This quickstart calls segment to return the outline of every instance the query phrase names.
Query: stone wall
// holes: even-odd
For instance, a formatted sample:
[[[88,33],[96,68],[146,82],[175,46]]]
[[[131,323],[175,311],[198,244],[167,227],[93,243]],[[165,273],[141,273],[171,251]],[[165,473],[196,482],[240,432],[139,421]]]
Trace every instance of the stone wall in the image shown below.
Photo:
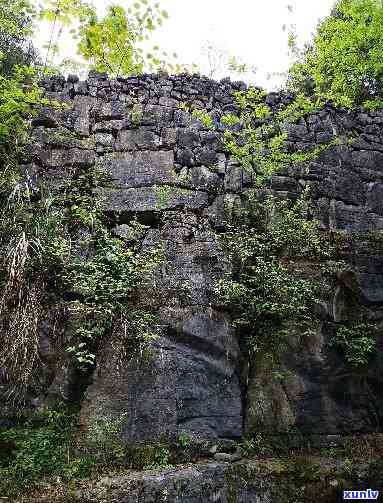
[[[336,435],[344,433],[380,430],[383,413],[382,338],[378,338],[379,350],[371,366],[360,372],[351,372],[342,359],[327,343],[338,322],[363,314],[371,320],[380,321],[383,316],[383,255],[378,244],[373,249],[362,235],[346,252],[348,266],[340,272],[331,300],[321,307],[321,322],[309,338],[301,334],[298,328],[292,329],[282,369],[289,371],[289,377],[281,382],[273,379],[262,365],[251,362],[247,380],[240,379],[247,362],[230,322],[230,317],[214,294],[214,286],[231,268],[217,237],[227,226],[229,207],[241,206],[241,195],[253,185],[253,179],[224,150],[220,141],[222,113],[237,113],[232,91],[245,89],[244,83],[216,82],[196,76],[167,77],[152,75],[110,81],[104,75],[92,73],[86,82],[78,82],[76,78],[52,78],[44,82],[46,96],[67,103],[67,109],[59,111],[44,109],[33,121],[32,161],[22,167],[32,183],[58,191],[65,182],[93,166],[107,168],[112,180],[96,188],[105,212],[113,218],[115,235],[126,236],[133,218],[149,226],[141,247],[162,246],[165,258],[144,280],[138,292],[138,303],[154,309],[163,328],[163,335],[154,345],[154,356],[149,360],[136,356],[122,361],[113,343],[118,337],[118,327],[97,355],[97,366],[86,389],[81,415],[84,426],[97,416],[115,417],[127,413],[124,437],[129,442],[151,440],[166,436],[177,437],[182,431],[197,439],[239,439],[245,433],[278,434],[293,430],[306,434]],[[337,135],[344,139],[351,133],[355,138],[352,143],[346,141],[322,153],[316,161],[272,177],[270,190],[282,197],[294,198],[307,186],[311,187],[315,217],[319,219],[323,230],[350,233],[383,230],[383,112],[358,112],[351,114],[328,108],[288,128],[291,150],[323,144]],[[48,376],[43,394],[30,399],[37,406],[53,396],[68,399],[76,386],[67,358],[57,360],[48,323],[42,331],[41,358]],[[216,130],[212,132],[186,110],[184,104],[206,109],[214,120]],[[272,107],[290,100],[289,96],[271,92],[265,100]]]

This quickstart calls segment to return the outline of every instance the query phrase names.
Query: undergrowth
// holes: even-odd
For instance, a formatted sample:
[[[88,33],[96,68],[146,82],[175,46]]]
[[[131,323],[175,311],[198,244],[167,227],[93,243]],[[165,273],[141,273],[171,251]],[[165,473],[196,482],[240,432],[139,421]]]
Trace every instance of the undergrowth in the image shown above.
[[[56,410],[43,410],[31,418],[25,423],[13,428],[0,432],[0,445],[1,449],[0,464],[0,493],[3,498],[14,498],[26,490],[30,491],[44,481],[53,480],[57,482],[67,482],[75,478],[82,478],[90,476],[95,461],[86,453],[80,456],[75,455],[75,440],[74,433],[78,420],[76,412],[60,408]]]
[[[111,331],[115,322],[129,323],[137,343],[142,344],[149,343],[153,338],[153,332],[141,324],[137,313],[146,314],[141,310],[132,308],[134,290],[143,275],[156,263],[162,259],[161,249],[155,248],[141,253],[139,236],[145,231],[145,227],[133,221],[137,240],[128,240],[114,236],[111,230],[111,224],[103,214],[101,202],[92,192],[103,175],[91,167],[86,172],[78,172],[61,191],[46,193],[42,189],[18,188],[17,197],[12,193],[4,200],[1,210],[2,218],[2,292],[0,300],[0,316],[3,326],[1,338],[0,363],[13,386],[14,396],[22,397],[33,379],[33,374],[38,358],[38,327],[43,319],[44,313],[58,306],[66,313],[71,327],[67,348],[79,370],[88,370],[95,365],[96,353],[104,336]]]

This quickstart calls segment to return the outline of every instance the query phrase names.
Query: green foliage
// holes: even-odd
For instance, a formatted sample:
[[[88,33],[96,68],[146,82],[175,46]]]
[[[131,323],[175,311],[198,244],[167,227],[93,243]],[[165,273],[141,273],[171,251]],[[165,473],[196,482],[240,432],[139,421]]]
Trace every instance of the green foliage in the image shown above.
[[[188,112],[190,108],[188,104],[184,102],[180,102],[179,105],[179,109],[183,111]]]
[[[75,443],[73,435],[77,424],[77,415],[67,410],[58,410],[48,410],[33,418],[25,425],[0,432],[0,445],[8,445],[9,453],[7,458],[0,459],[0,492],[4,498],[11,498],[16,496],[27,489],[31,490],[43,478],[59,477],[60,480],[68,481],[75,478],[89,477],[94,461],[88,456],[74,456]]]
[[[337,329],[336,333],[330,341],[330,346],[335,347],[341,350],[347,363],[354,368],[359,368],[367,366],[369,363],[376,350],[376,340],[373,334],[375,326],[371,324],[358,322],[348,326],[346,325],[341,326]]]
[[[155,448],[154,452],[153,461],[145,467],[149,470],[153,470],[173,468],[173,466],[170,462],[170,458],[171,454],[169,448],[160,445]]]
[[[332,14],[319,25],[312,44],[306,46],[302,52],[296,51],[297,59],[290,72],[288,85],[294,90],[309,96],[313,95],[323,101],[331,101],[337,106],[352,108],[356,106],[363,106],[369,108],[377,108],[383,105],[382,87],[383,81],[383,62],[381,56],[381,49],[383,41],[383,7],[380,0],[339,0],[336,4]]]
[[[218,283],[217,291],[224,304],[232,309],[234,325],[248,338],[249,349],[253,352],[274,357],[283,347],[285,337],[289,334],[285,324],[292,321],[298,321],[302,324],[310,324],[312,316],[311,311],[312,305],[317,301],[320,290],[319,283],[301,276],[291,268],[290,262],[305,259],[323,258],[323,244],[316,222],[307,220],[304,213],[306,203],[303,198],[291,206],[286,202],[277,202],[269,199],[265,205],[254,200],[249,200],[249,208],[242,218],[244,222],[241,227],[237,226],[223,236],[223,241],[234,264],[233,272],[228,278]]]
[[[331,247],[324,245],[324,239],[319,231],[317,223],[307,217],[308,201],[306,192],[296,203],[278,202],[270,198],[263,201],[261,192],[253,189],[245,194],[244,209],[230,216],[235,222],[235,228],[224,235],[223,240],[234,266],[231,276],[217,284],[217,292],[222,302],[232,310],[234,325],[247,338],[250,351],[273,360],[284,348],[292,323],[297,322],[307,327],[307,334],[312,323],[312,306],[318,301],[322,288],[321,282],[307,278],[307,273],[292,265],[298,261],[314,262],[319,259],[327,261],[331,258]],[[320,101],[311,99],[300,93],[288,105],[282,104],[272,109],[265,104],[266,91],[256,88],[246,90],[234,93],[240,111],[239,116],[225,115],[221,118],[221,124],[227,128],[224,133],[224,146],[227,152],[234,156],[246,170],[255,176],[255,186],[263,187],[274,173],[279,173],[296,164],[305,163],[318,157],[322,151],[337,143],[337,138],[328,144],[301,151],[292,152],[287,143],[289,124],[299,122],[303,117],[316,111],[320,105]]]
[[[72,329],[67,348],[79,369],[86,371],[94,366],[98,348],[104,336],[111,331],[115,320],[120,319],[129,324],[132,340],[141,351],[154,340],[158,330],[150,313],[140,310],[130,311],[130,303],[134,289],[144,273],[162,258],[161,250],[155,248],[141,254],[138,245],[140,224],[134,225],[137,237],[131,236],[128,241],[114,236],[101,210],[100,201],[92,195],[93,188],[105,174],[94,168],[77,176],[60,195],[40,194],[40,198],[31,200],[28,190],[21,189],[0,208],[2,213],[2,265],[0,311],[4,326],[1,336],[0,363],[7,371],[14,384],[20,383],[18,394],[21,398],[32,378],[34,367],[38,357],[38,327],[43,313],[53,301],[72,317]],[[76,300],[66,300],[69,291]],[[87,236],[81,242],[79,235]]]
[[[142,105],[141,105],[138,103],[134,103],[130,112],[130,118],[133,124],[138,125],[139,125],[141,121],[143,116]]]
[[[178,72],[187,70],[176,62],[177,53],[169,54],[156,45],[149,50],[144,49],[154,30],[161,26],[168,17],[168,13],[160,7],[159,3],[150,4],[148,0],[141,0],[129,3],[127,8],[119,4],[115,4],[108,6],[104,15],[99,16],[93,3],[85,0],[45,0],[39,11],[39,18],[48,24],[49,37],[45,45],[46,53],[44,70],[47,72],[82,71],[86,68],[108,73],[112,77],[126,75],[139,74],[144,71],[163,72]],[[66,37],[71,37],[76,44],[78,54],[82,57],[80,61],[70,58],[63,58],[57,66],[56,62],[60,57],[60,42],[64,33]]]
[[[143,470],[150,470],[171,468],[174,466],[170,463],[171,453],[168,443],[162,442],[149,444],[142,444],[128,449],[128,459],[132,468]]]
[[[301,118],[313,113],[317,112],[323,104],[318,97],[316,100],[306,96],[302,93],[299,93],[294,96],[294,100],[282,110],[278,112],[277,117],[279,121],[289,121],[293,123],[297,123]]]
[[[190,444],[190,439],[189,435],[185,432],[181,432],[181,433],[178,438],[178,440],[180,447],[184,449],[188,447]]]
[[[251,70],[254,74],[256,72],[255,68],[250,68],[247,64],[240,60],[235,56],[230,56],[227,62],[227,69],[231,72],[236,73],[240,75],[245,73]]]
[[[202,109],[198,108],[192,108],[192,105],[184,102],[179,103],[179,109],[185,112],[191,112],[191,114],[195,119],[199,120],[204,127],[209,130],[214,130],[215,126],[214,122],[212,118],[208,112]]]
[[[106,310],[110,305],[123,305],[129,296],[132,288],[137,283],[139,272],[137,269],[137,260],[134,255],[134,251],[128,248],[123,241],[117,238],[111,237],[104,228],[99,230],[93,238],[95,249],[94,254],[90,260],[84,261],[79,258],[74,258],[67,276],[68,286],[76,280],[76,290],[81,296],[85,303],[93,303],[102,304]]]
[[[273,110],[264,103],[265,92],[257,88],[250,88],[246,91],[239,91],[234,93],[240,113],[238,118],[231,114],[222,116],[221,124],[228,127],[224,133],[224,144],[226,151],[235,157],[247,171],[258,175],[258,184],[264,184],[267,179],[276,172],[285,171],[294,164],[307,162],[316,159],[322,151],[329,148],[336,140],[327,144],[314,147],[305,151],[291,152],[287,146],[287,136],[286,128],[289,123],[297,122],[307,115],[317,110],[320,105],[319,101],[314,101],[301,94],[297,95],[290,105],[285,105],[278,110]]]
[[[158,207],[160,210],[166,208],[169,203],[171,195],[174,194],[175,190],[173,187],[162,185],[163,186],[158,186],[155,188],[155,192],[158,203]]]
[[[65,29],[69,29],[69,35],[76,36],[78,29],[78,25],[82,26],[85,23],[95,14],[95,9],[92,4],[82,0],[44,0],[44,2],[39,8],[38,15],[39,19],[48,23],[48,29],[49,37],[44,47],[46,50],[44,65],[44,72],[60,73],[60,67],[56,68],[54,64],[55,56],[60,55],[60,40]],[[77,24],[76,28],[72,27]]]
[[[65,228],[62,212],[52,204],[52,200],[48,198],[32,202],[31,195],[28,184],[18,183],[10,177],[8,173],[2,187],[0,202],[0,289],[0,317],[2,324],[2,330],[0,336],[0,366],[5,369],[14,387],[15,399],[21,400],[32,378],[35,365],[38,359],[39,335],[38,325],[44,312],[45,299],[50,289],[59,288],[58,277],[70,256],[70,242],[68,233]],[[11,173],[18,176],[16,163]]]
[[[0,75],[11,77],[16,66],[27,66],[33,63],[36,58],[36,53],[32,45],[30,38],[33,31],[33,23],[34,10],[32,4],[27,0],[0,0]]]
[[[124,318],[131,328],[131,332],[139,346],[148,345],[155,339],[156,330],[151,331],[148,325],[154,321],[150,313],[138,310],[129,313],[129,303],[142,275],[162,259],[161,249],[152,249],[144,253],[140,253],[137,240],[132,234],[130,242],[113,236],[100,208],[98,199],[87,195],[98,182],[99,172],[94,173],[90,170],[87,175],[77,181],[77,192],[75,183],[69,187],[63,204],[70,204],[71,222],[77,221],[80,228],[86,227],[89,234],[87,245],[92,249],[92,254],[86,261],[74,252],[60,276],[63,290],[73,290],[80,299],[69,303],[69,309],[76,320],[74,334],[76,343],[68,347],[67,351],[73,354],[80,369],[85,370],[94,365],[96,356],[96,349],[105,334],[111,330],[114,319]],[[138,222],[135,228],[135,234],[138,239],[144,229]]]
[[[130,311],[126,316],[125,320],[131,331],[130,339],[134,341],[141,353],[146,349],[150,348],[151,344],[159,338],[161,330],[155,315],[153,313],[143,310],[136,310]],[[153,261],[152,263],[149,267],[153,266]],[[162,260],[162,257],[158,260]]]
[[[242,442],[239,445],[239,447],[245,457],[250,458],[261,456],[270,455],[273,453],[273,449],[267,440],[260,432],[249,438],[244,438]]]
[[[87,434],[86,451],[100,464],[109,466],[112,464],[122,464],[126,455],[126,448],[121,439],[122,430],[127,420],[127,414],[125,413],[115,418],[96,417],[89,426]]]
[[[67,26],[71,26],[74,21],[78,19],[83,22],[87,19],[88,16],[94,14],[94,8],[91,3],[86,2],[82,0],[61,0],[58,2],[54,0],[45,0],[39,11],[39,18],[50,22],[54,22],[59,25]]]
[[[127,11],[121,6],[109,6],[104,17],[99,19],[94,11],[86,21],[82,23],[79,32],[79,42],[78,46],[79,52],[85,59],[90,62],[93,69],[103,72],[108,72],[111,76],[122,75],[129,75],[142,73],[145,63],[149,65],[153,70],[163,69],[167,67],[162,57],[167,56],[164,52],[160,54],[159,46],[153,46],[152,51],[145,54],[139,44],[149,39],[149,35],[168,17],[167,12],[161,9],[158,3],[150,6],[147,1],[141,0],[134,3]]]
[[[17,169],[18,161],[21,155],[27,139],[28,121],[35,113],[34,107],[39,104],[47,104],[50,102],[41,98],[41,91],[35,82],[36,73],[31,67],[15,67],[13,70],[13,76],[8,77],[0,75],[0,167],[1,171],[0,178],[0,192],[12,190],[18,180]]]
[[[195,108],[192,113],[193,117],[194,117],[200,121],[204,126],[206,128],[210,130],[214,130],[214,122],[213,120],[207,112],[203,110]]]
[[[237,115],[231,114],[227,114],[221,117],[221,124],[223,124],[225,126],[235,126],[239,124],[240,123],[240,119]]]

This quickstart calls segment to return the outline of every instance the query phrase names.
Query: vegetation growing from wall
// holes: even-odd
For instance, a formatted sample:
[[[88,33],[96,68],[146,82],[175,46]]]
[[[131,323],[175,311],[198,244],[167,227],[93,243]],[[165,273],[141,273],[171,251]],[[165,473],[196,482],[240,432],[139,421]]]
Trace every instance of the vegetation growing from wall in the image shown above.
[[[2,320],[0,366],[14,374],[12,370],[18,369],[21,384],[28,379],[34,364],[36,354],[37,326],[36,314],[41,312],[40,294],[43,287],[43,282],[37,267],[32,281],[27,281],[26,277],[32,278],[32,267],[29,260],[31,255],[40,257],[45,244],[46,234],[50,233],[50,225],[45,226],[40,236],[36,236],[36,229],[42,224],[37,219],[37,215],[30,214],[31,188],[29,181],[20,174],[19,161],[24,156],[30,119],[35,115],[37,106],[48,105],[53,107],[61,105],[44,98],[36,82],[36,70],[29,66],[18,66],[28,61],[32,56],[28,40],[31,28],[29,3],[15,1],[8,4],[4,12],[9,13],[10,17],[0,16],[0,31],[2,35],[3,49],[10,52],[3,54],[3,64],[0,77],[0,207],[1,222],[0,227],[0,255],[2,266],[0,276],[1,293],[0,302],[0,310]],[[38,215],[51,221],[55,220],[56,215],[48,216],[48,209],[46,205],[41,205]]]
[[[378,84],[380,77],[378,63],[374,58],[374,48],[379,47],[381,7],[380,1],[341,0],[336,6],[333,15],[322,23],[312,46],[306,47],[304,55],[293,48],[299,60],[291,69],[289,81],[296,94],[282,97],[270,107],[265,101],[266,92],[256,87],[234,93],[239,113],[223,115],[220,122],[224,129],[224,147],[255,180],[255,186],[266,190],[253,191],[254,197],[250,204],[257,213],[252,222],[242,214],[240,231],[236,228],[226,234],[223,239],[236,265],[231,280],[225,280],[218,285],[218,292],[225,303],[233,309],[235,325],[245,334],[249,335],[250,347],[265,354],[267,345],[271,341],[275,352],[283,347],[283,334],[287,336],[286,322],[297,320],[308,322],[321,287],[318,281],[298,279],[293,267],[285,267],[290,261],[315,260],[322,261],[322,270],[333,275],[336,270],[336,261],[340,256],[335,247],[325,243],[326,239],[310,216],[303,198],[294,203],[280,203],[275,199],[265,196],[270,188],[273,175],[282,174],[297,165],[303,166],[340,142],[335,132],[332,140],[322,145],[307,145],[296,150],[289,141],[289,125],[297,124],[306,130],[305,118],[320,110],[328,100],[337,106],[355,107],[362,104],[371,107],[380,106]],[[366,324],[361,323],[352,329],[340,326],[332,346],[344,351],[346,362],[354,367],[367,364],[374,351],[375,341]],[[351,77],[349,72],[339,70],[342,66],[336,64],[330,55],[330,48],[337,49],[336,58],[361,58],[353,64],[348,59],[344,66],[351,66],[357,73]],[[362,46],[357,56],[345,49],[345,45],[357,42]],[[295,241],[295,251],[283,242],[287,235]],[[322,85],[306,87],[309,79],[313,82],[320,81]],[[365,29],[369,31],[365,46],[361,35]],[[299,71],[306,72],[304,79],[298,80]],[[366,77],[374,74],[374,86]],[[322,64],[327,64],[334,73],[328,72]],[[350,78],[353,85],[344,92]],[[361,102],[368,94],[370,102]],[[362,54],[362,47],[370,52]],[[377,72],[369,71],[372,65]],[[276,236],[281,239],[280,248]],[[250,190],[244,197],[249,198]]]
[[[2,323],[0,365],[12,385],[10,399],[17,403],[22,402],[25,395],[38,385],[34,379],[39,356],[40,337],[39,330],[46,313],[59,311],[65,315],[57,322],[66,324],[68,328],[64,344],[78,372],[88,372],[94,368],[97,352],[104,337],[111,334],[116,323],[121,327],[126,339],[118,342],[129,349],[122,356],[131,358],[138,351],[143,352],[159,334],[159,327],[153,314],[132,305],[135,287],[143,274],[162,258],[161,250],[155,248],[141,254],[139,237],[146,231],[143,225],[134,222],[130,225],[134,231],[127,239],[118,238],[112,234],[108,220],[103,214],[99,200],[91,195],[95,183],[100,183],[100,172],[90,169],[85,173],[81,173],[56,193],[41,191],[21,191],[19,197],[3,208],[3,256],[1,312]],[[26,423],[0,433],[0,448],[8,449],[9,455],[0,461],[0,492],[9,498],[46,480],[56,477],[62,482],[89,476],[95,466],[113,463],[122,464],[126,453],[119,437],[121,422],[101,420],[92,426],[89,446],[79,446],[76,437],[78,426],[77,413],[64,408],[47,410],[43,419],[33,417]]]
[[[26,490],[30,491],[45,479],[56,477],[60,482],[67,482],[75,478],[80,478],[89,476],[95,460],[87,454],[80,456],[74,456],[75,441],[74,434],[77,423],[77,415],[74,411],[58,408],[59,409],[42,411],[23,425],[0,432],[0,492],[3,498],[11,499],[15,498],[22,492]]]
[[[367,366],[376,350],[376,340],[373,333],[376,331],[376,325],[369,323],[357,322],[359,323],[348,324],[342,325],[338,327],[335,334],[330,341],[330,346],[335,347],[343,353],[346,362],[352,367],[357,369]]]
[[[99,173],[91,169],[69,182],[65,192],[54,194],[35,193],[32,201],[30,192],[24,192],[23,197],[14,201],[15,207],[10,207],[8,198],[3,209],[3,287],[1,307],[3,326],[0,361],[14,384],[18,383],[26,390],[31,380],[38,352],[38,327],[44,311],[52,301],[71,316],[72,322],[72,333],[67,350],[74,356],[79,369],[86,370],[94,366],[97,349],[104,335],[112,330],[113,322],[118,319],[136,326],[139,330],[130,329],[135,334],[136,342],[144,344],[153,338],[149,328],[141,325],[129,306],[134,289],[143,274],[161,258],[160,250],[151,250],[141,255],[138,242],[128,242],[112,235],[108,221],[102,213],[98,199],[91,194],[95,183],[99,183]],[[18,388],[19,395],[24,395]]]
[[[225,129],[223,137],[224,147],[254,179],[256,188],[246,191],[242,198],[243,209],[237,217],[233,227],[222,238],[234,266],[231,276],[218,284],[218,295],[232,311],[234,324],[247,340],[249,351],[261,357],[274,359],[283,351],[289,331],[288,324],[294,320],[306,325],[308,332],[313,320],[313,305],[318,301],[323,289],[315,270],[319,262],[329,259],[330,248],[325,246],[325,236],[320,233],[317,222],[309,218],[309,192],[303,193],[297,201],[279,201],[268,188],[273,175],[282,174],[293,166],[306,163],[317,158],[323,150],[330,148],[336,141],[304,150],[292,150],[288,144],[288,125],[301,121],[303,117],[316,111],[318,104],[301,95],[272,107],[265,104],[266,92],[256,87],[234,93],[240,114],[226,114],[220,120]],[[303,261],[306,267],[296,266]]]
[[[11,0],[0,17],[1,68],[0,81],[0,152],[1,156],[0,201],[1,222],[0,227],[1,285],[0,314],[2,322],[0,364],[9,380],[14,383],[13,395],[22,398],[31,383],[38,356],[38,327],[48,307],[73,318],[72,336],[68,348],[81,370],[94,366],[97,345],[118,317],[130,326],[132,335],[140,345],[157,335],[149,327],[150,313],[132,312],[127,306],[133,290],[142,274],[161,256],[157,249],[139,258],[139,242],[126,242],[112,235],[108,220],[103,216],[99,202],[92,192],[103,176],[95,168],[82,173],[79,169],[68,187],[61,192],[34,186],[29,173],[20,173],[19,162],[28,160],[26,148],[31,120],[39,106],[62,107],[62,104],[43,98],[42,91],[37,82],[42,68],[19,65],[31,62],[34,53],[30,44],[36,13],[27,1]],[[50,56],[56,52],[53,39],[54,27],[60,25],[58,39],[63,28],[77,19],[85,24],[93,11],[89,3],[47,2],[41,7],[40,16],[53,23],[43,72],[48,70]],[[145,36],[145,30],[151,31],[154,27],[151,8],[141,1],[133,16],[137,23],[146,21],[132,39],[121,32],[119,24],[111,22],[111,34],[98,43],[112,43],[113,34],[119,32],[119,42],[133,45]],[[157,8],[157,20],[166,17],[166,13]],[[121,64],[129,65],[133,62],[123,57]],[[123,72],[140,70],[124,66]],[[87,254],[87,261],[80,257],[82,252]],[[71,291],[76,283],[77,292]],[[111,62],[116,55],[110,53]],[[147,320],[142,325],[140,318]]]
[[[304,207],[307,201],[303,198],[291,206],[288,202],[277,202],[271,197],[264,203],[257,201],[255,192],[248,202],[249,207],[240,227],[236,226],[222,237],[223,243],[229,252],[234,268],[230,277],[219,282],[217,290],[222,300],[233,312],[234,324],[247,339],[250,351],[264,357],[273,358],[283,350],[285,339],[289,332],[286,322],[297,321],[310,327],[312,320],[312,307],[319,297],[321,290],[321,283],[310,278],[310,269],[315,269],[315,261],[325,258],[323,243],[325,238],[319,234],[316,222],[307,220],[304,214]],[[300,261],[306,262],[300,273],[296,264]]]
[[[94,190],[104,175],[93,167],[86,171],[79,169],[67,186],[57,191],[37,188],[20,174],[18,162],[25,153],[22,148],[36,104],[49,104],[42,100],[31,69],[14,68],[11,76],[0,76],[0,146],[4,167],[1,182],[1,257],[2,261],[0,311],[2,330],[0,337],[0,366],[15,385],[13,393],[22,397],[34,385],[33,378],[38,356],[39,337],[38,328],[46,311],[60,310],[71,318],[66,348],[77,371],[93,370],[102,340],[112,332],[117,323],[129,328],[130,356],[133,347],[142,349],[159,335],[153,314],[133,308],[135,288],[146,271],[161,259],[161,249],[141,254],[140,239],[117,238],[111,231],[112,224],[104,214],[99,200],[94,197]],[[283,351],[291,322],[297,322],[306,327],[309,335],[313,319],[313,306],[325,292],[318,264],[334,258],[326,239],[310,216],[308,194],[295,201],[280,202],[265,189],[274,174],[282,172],[295,164],[313,160],[337,141],[296,152],[289,151],[287,123],[298,123],[321,106],[323,90],[310,94],[303,89],[295,98],[276,107],[265,105],[265,93],[257,89],[236,93],[239,115],[224,115],[220,121],[227,129],[224,138],[225,149],[256,177],[256,187],[243,197],[244,210],[222,238],[234,265],[233,272],[216,286],[219,296],[232,313],[235,325],[247,342],[252,356],[276,358]],[[0,489],[11,497],[20,490],[44,477],[59,476],[64,480],[88,475],[94,463],[122,462],[125,452],[118,439],[122,423],[109,423],[101,419],[93,426],[94,442],[84,456],[74,456],[72,435],[77,425],[75,418],[64,423],[59,413],[49,412],[47,420],[37,427],[31,423],[0,434],[0,444],[7,453],[0,460]],[[128,16],[124,10],[113,6],[102,20],[82,12],[81,51],[97,70],[108,70],[115,75],[141,71],[143,67],[142,55],[131,48],[144,34],[131,34]],[[347,363],[356,369],[366,365],[374,353],[375,343],[370,325],[359,323],[339,327],[332,344],[343,353]],[[161,445],[151,449],[150,461],[142,465],[146,468],[164,468],[172,466],[168,446]],[[372,87],[363,96],[355,89],[344,101],[337,101],[337,86],[328,90],[328,98],[346,106],[362,102],[367,107]],[[194,110],[193,116],[201,121],[207,129],[213,129],[214,121],[206,111]],[[170,188],[162,187],[156,192],[160,209],[166,206],[171,192]],[[152,31],[151,13],[143,18],[147,30]],[[69,8],[59,12],[61,16],[80,15]],[[142,225],[133,222],[137,236],[146,231]],[[142,112],[138,107],[131,119],[138,123]],[[56,21],[56,11],[47,9],[46,15]],[[188,439],[180,437],[181,447],[187,447]],[[157,58],[150,58],[155,66],[161,63]],[[120,44],[126,44],[121,56]]]
[[[303,118],[315,112],[322,101],[299,94],[284,103],[272,108],[265,104],[266,93],[259,89],[251,89],[235,93],[239,115],[230,114],[222,116],[221,123],[225,128],[223,141],[226,151],[232,155],[254,179],[256,188],[246,191],[242,198],[243,210],[237,214],[234,226],[221,237],[234,265],[232,275],[218,284],[217,291],[221,299],[232,310],[234,324],[247,340],[248,347],[252,353],[258,353],[259,357],[275,359],[284,349],[292,321],[305,325],[309,335],[315,317],[313,313],[315,304],[326,299],[337,269],[342,266],[342,253],[337,242],[342,236],[331,238],[319,230],[318,224],[310,215],[310,194],[303,192],[298,200],[280,201],[274,197],[270,188],[273,175],[283,173],[297,165],[303,166],[307,163],[318,158],[322,152],[338,144],[340,140],[336,137],[328,143],[303,150],[292,150],[289,145],[287,131],[290,124],[298,123],[305,126]],[[373,355],[376,342],[373,335],[374,325],[361,323],[354,327],[340,326],[330,346],[344,353],[346,363],[355,368],[366,366]]]
[[[299,123],[306,116],[319,110],[319,102],[300,94],[288,101],[272,108],[265,103],[266,91],[251,87],[246,91],[239,91],[234,93],[239,110],[239,115],[229,114],[225,115],[221,118],[221,122],[226,128],[224,132],[224,145],[227,152],[234,156],[248,172],[256,175],[256,182],[258,186],[266,184],[273,174],[280,173],[297,164],[317,159],[320,153],[338,142],[336,137],[329,143],[312,147],[308,146],[305,150],[291,151],[288,145],[288,133],[287,129],[289,124]]]

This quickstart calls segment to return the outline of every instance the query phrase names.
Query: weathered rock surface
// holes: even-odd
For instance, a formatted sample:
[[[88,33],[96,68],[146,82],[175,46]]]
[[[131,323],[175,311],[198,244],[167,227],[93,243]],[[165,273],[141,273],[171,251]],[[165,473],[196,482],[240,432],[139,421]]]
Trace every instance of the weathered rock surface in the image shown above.
[[[350,372],[327,341],[337,324],[363,311],[370,320],[383,320],[383,250],[364,246],[361,237],[347,254],[349,274],[340,275],[329,305],[323,306],[322,320],[309,337],[292,326],[289,350],[283,359],[281,371],[286,372],[286,379],[276,381],[263,362],[250,362],[247,381],[239,379],[246,355],[240,355],[239,342],[230,324],[230,318],[215,298],[214,287],[230,268],[217,237],[230,218],[230,209],[241,206],[241,195],[252,183],[251,177],[223,150],[218,133],[211,131],[184,109],[183,104],[206,108],[220,130],[219,118],[224,112],[237,110],[231,92],[244,88],[242,83],[218,82],[194,76],[161,77],[152,75],[110,81],[93,73],[86,83],[52,78],[45,81],[46,96],[67,102],[70,108],[60,111],[43,110],[34,120],[35,139],[31,162],[23,168],[35,185],[44,184],[57,190],[78,171],[94,166],[107,170],[109,177],[96,190],[106,212],[112,216],[118,236],[134,217],[150,226],[143,241],[143,247],[162,246],[165,260],[146,278],[138,294],[140,303],[154,307],[163,330],[161,338],[154,344],[150,362],[136,354],[124,359],[115,349],[114,341],[118,336],[118,328],[99,352],[96,369],[86,390],[81,415],[85,427],[97,416],[114,417],[127,413],[124,436],[128,442],[139,442],[187,433],[198,438],[239,438],[245,432],[281,433],[294,429],[303,434],[336,434],[354,431],[375,431],[380,429],[383,419],[383,381],[382,338],[377,339],[378,351],[371,367],[356,375]],[[329,108],[288,129],[291,148],[307,148],[333,139],[335,133],[344,139],[353,134],[354,141],[341,143],[322,153],[316,161],[271,178],[271,189],[282,197],[296,197],[306,186],[310,186],[316,216],[324,230],[363,233],[383,230],[383,111],[347,113]],[[75,395],[73,377],[65,362],[52,356],[55,345],[50,356],[42,354],[42,362],[49,369],[40,395],[31,397],[31,403],[39,404],[52,394],[67,398]],[[47,330],[41,330],[41,348],[55,336]],[[266,99],[274,106],[287,97],[274,93]],[[191,492],[186,501],[204,501]],[[210,501],[227,501],[226,496],[215,496]],[[199,479],[199,471],[184,476]],[[215,479],[220,468],[210,467]],[[6,415],[0,410],[0,422]],[[265,495],[258,501],[269,501]]]
[[[272,459],[253,461],[242,461],[237,463],[219,462],[206,462],[180,467],[176,467],[158,471],[131,472],[126,474],[105,476],[96,481],[91,481],[80,484],[68,493],[40,494],[37,500],[31,496],[27,503],[73,502],[96,503],[253,503],[266,503],[297,502],[308,503],[315,500],[321,503],[332,503],[343,500],[343,490],[358,487],[362,490],[373,487],[375,492],[383,489],[381,478],[376,473],[379,463],[372,464],[370,470],[361,462],[355,464],[354,471],[363,477],[364,486],[359,486],[346,474],[344,461],[325,457],[297,457],[295,458]]]

